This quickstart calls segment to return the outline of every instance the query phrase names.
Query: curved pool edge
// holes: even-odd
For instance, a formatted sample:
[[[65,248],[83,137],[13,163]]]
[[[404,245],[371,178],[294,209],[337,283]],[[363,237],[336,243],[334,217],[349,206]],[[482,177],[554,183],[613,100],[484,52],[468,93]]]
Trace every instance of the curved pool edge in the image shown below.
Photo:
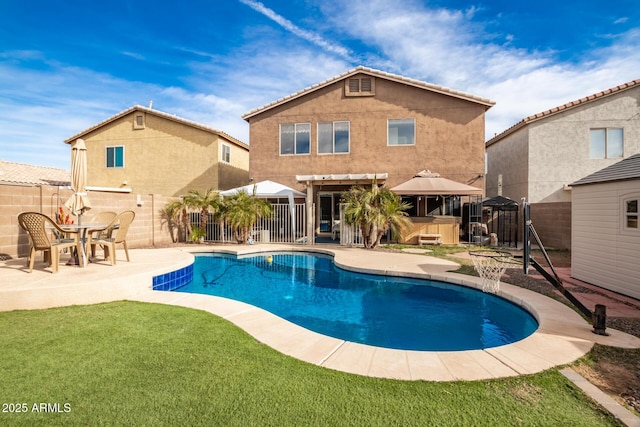
[[[261,342],[289,356],[327,368],[350,373],[375,377],[408,380],[448,381],[489,379],[536,373],[558,366],[570,363],[585,355],[595,343],[628,348],[640,348],[640,339],[609,328],[610,337],[592,334],[590,325],[577,313],[562,303],[545,296],[510,284],[502,283],[498,295],[523,307],[533,314],[539,322],[539,329],[527,338],[507,345],[481,350],[459,351],[420,351],[388,349],[340,340],[310,331],[259,308],[241,302],[214,296],[157,291],[135,299],[142,301],[175,305],[208,311],[233,323]],[[359,248],[277,245],[256,245],[247,247],[229,246],[211,246],[183,249],[194,254],[205,252],[225,253],[239,256],[275,252],[310,252],[332,255],[337,266],[352,271],[438,280],[481,289],[481,280],[476,277],[448,272],[456,263],[422,255],[368,251]]]

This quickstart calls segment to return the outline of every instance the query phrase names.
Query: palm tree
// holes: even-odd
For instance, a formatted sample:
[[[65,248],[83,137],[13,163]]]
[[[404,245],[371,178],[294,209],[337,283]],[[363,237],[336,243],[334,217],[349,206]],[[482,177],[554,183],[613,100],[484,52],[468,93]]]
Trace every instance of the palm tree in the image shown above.
[[[173,200],[167,203],[161,211],[161,214],[163,218],[168,224],[169,229],[172,236],[172,240],[175,242],[182,240],[186,240],[186,236],[191,234],[191,225],[189,219],[188,210],[189,208],[183,199],[178,200]],[[177,226],[178,230],[178,236],[174,237],[173,229]]]
[[[371,215],[372,203],[371,198],[373,193],[360,186],[353,186],[348,191],[343,193],[342,197],[345,203],[344,214],[345,221],[349,224],[357,226],[360,228],[365,248],[370,247],[370,237],[372,230],[372,224],[370,220]]]
[[[403,230],[407,228],[411,223],[406,211],[411,208],[411,205],[402,201],[400,196],[385,188],[381,188],[381,198],[380,211],[377,237],[373,247],[378,246],[383,235],[390,231],[393,239],[397,239]]]
[[[169,201],[164,207],[160,209],[160,212],[162,224],[166,223],[173,243],[177,242],[179,238],[179,233],[178,210],[175,201]],[[176,235],[176,231],[178,232]]]
[[[202,193],[197,190],[190,190],[184,197],[184,202],[187,207],[201,211],[200,212],[200,228],[206,232],[207,223],[208,221],[209,213],[216,213],[219,209],[221,204],[221,200],[218,192],[210,188],[203,193]]]
[[[374,249],[379,244],[382,236],[390,230],[393,236],[397,237],[400,233],[410,222],[406,210],[410,208],[409,204],[401,202],[401,197],[384,187],[379,187],[375,181],[370,190],[357,186],[344,193],[343,197],[346,204],[344,213],[346,223],[359,226],[362,233],[364,248]]]
[[[233,227],[235,239],[239,243],[245,243],[249,238],[250,233],[255,223],[261,218],[269,218],[272,214],[272,206],[268,201],[255,197],[255,195],[250,195],[245,191],[240,191],[234,195],[224,199],[223,206],[221,214],[229,226]]]

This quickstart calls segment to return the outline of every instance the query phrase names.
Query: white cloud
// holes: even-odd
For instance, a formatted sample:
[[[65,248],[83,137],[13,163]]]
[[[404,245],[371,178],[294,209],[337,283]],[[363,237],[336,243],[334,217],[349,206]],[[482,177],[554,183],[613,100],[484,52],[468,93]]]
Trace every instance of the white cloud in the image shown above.
[[[0,87],[0,109],[3,113],[0,119],[0,156],[3,160],[52,166],[68,169],[70,160],[69,146],[64,144],[64,140],[85,129],[135,104],[145,104],[151,99],[172,99],[171,93],[163,95],[164,88],[149,84],[118,79],[105,74],[78,67],[72,67],[52,62],[46,62],[38,69],[27,70],[9,61],[0,64],[0,79],[3,83]],[[171,102],[164,105],[175,105]]]
[[[259,40],[252,43],[251,48],[241,49],[224,58],[216,58],[206,63],[191,64],[195,73],[188,82],[200,92],[213,94],[217,97],[227,100],[233,100],[233,107],[228,108],[237,113],[237,119],[245,123],[240,117],[249,111],[286,96],[345,71],[351,66],[344,61],[335,57],[292,42],[283,44],[267,40]],[[248,127],[244,134],[248,134]]]
[[[486,130],[489,137],[506,129],[525,117],[640,77],[640,29],[609,36],[611,45],[585,54],[578,62],[559,62],[553,52],[518,49],[511,45],[512,35],[487,34],[482,22],[476,22],[478,9],[457,10],[426,7],[423,2],[408,0],[349,0],[318,3],[322,14],[306,25],[324,29],[322,35],[289,20],[254,0],[239,0],[286,30],[288,37],[263,25],[244,29],[244,37],[225,55],[187,48],[181,50],[193,53],[197,60],[181,65],[186,69],[180,77],[185,83],[184,87],[170,87],[118,78],[88,69],[48,61],[44,53],[36,51],[0,52],[0,159],[69,168],[69,149],[63,140],[135,104],[146,105],[152,99],[156,109],[219,129],[245,142],[249,142],[248,124],[240,118],[242,114],[341,73],[360,64],[472,93],[495,100],[498,104],[487,112]],[[362,47],[357,53],[351,52],[343,41],[348,39]],[[21,67],[26,61],[35,68]],[[362,60],[355,62],[356,53]]]
[[[640,52],[636,47],[640,41],[640,31],[632,30],[618,38],[612,46],[594,51],[591,56],[580,63],[548,63],[523,73],[513,73],[503,80],[474,82],[473,89],[489,96],[498,102],[488,113],[486,127],[488,138],[505,130],[524,118],[630,81],[640,77]]]
[[[313,32],[301,28],[277,13],[260,2],[252,0],[238,0],[242,3],[248,6],[272,20],[291,33],[316,45],[328,52],[336,54],[345,59],[349,59],[351,55],[349,49],[337,43],[329,42],[319,35]]]
[[[0,127],[0,157],[5,160],[68,168],[70,156],[68,146],[63,143],[66,138],[88,126],[90,122],[85,119],[99,111],[103,111],[109,100],[97,96],[96,90],[85,91],[86,86],[96,85],[96,81],[104,81],[105,77],[94,73],[87,73],[81,82],[82,71],[71,67],[67,68],[54,64],[49,64],[42,70],[25,70],[8,62],[0,65],[0,80],[4,81],[0,89],[0,111],[3,111]],[[23,56],[17,55],[12,60],[23,59]],[[37,58],[42,56],[34,54],[30,58]]]
[[[125,51],[121,53],[125,56],[126,56],[139,60],[143,61],[147,59],[141,54],[133,52],[132,52]]]
[[[482,25],[472,20],[475,10],[464,11],[440,8],[432,9],[426,8],[421,4],[410,2],[399,7],[396,1],[376,0],[378,1],[348,1],[326,11],[333,18],[333,22],[344,31],[377,47],[386,61],[395,64],[395,71],[438,84],[463,90],[470,82],[502,79],[509,75],[526,73],[548,63],[548,57],[541,53],[531,53],[521,49],[510,48],[490,42],[490,36],[484,32]]]
[[[242,49],[226,58],[211,57],[209,62],[188,64],[194,73],[187,80],[191,89],[179,87],[164,87],[153,84],[124,80],[90,70],[42,60],[43,65],[36,70],[21,69],[19,64],[22,59],[44,59],[44,54],[37,52],[19,53],[0,65],[0,111],[4,112],[0,119],[0,159],[69,169],[69,147],[62,142],[71,136],[136,104],[147,105],[152,99],[153,108],[221,130],[249,144],[249,126],[241,117],[244,113],[344,71],[348,64],[330,55],[290,44],[286,46],[270,45],[268,39],[253,44],[251,50]]]
[[[326,16],[331,18],[334,25],[378,48],[382,54],[380,64],[391,71],[492,99],[498,102],[487,114],[486,130],[489,137],[504,130],[528,116],[640,77],[640,51],[636,48],[640,43],[640,31],[636,29],[617,35],[610,35],[612,46],[591,52],[579,62],[559,62],[552,51],[541,52],[510,47],[511,34],[504,34],[505,44],[501,45],[491,41],[494,36],[486,33],[482,24],[471,20],[476,11],[472,9],[464,11],[440,8],[428,8],[420,3],[408,1],[399,6],[397,0],[350,0],[345,2],[327,4],[324,8]]]

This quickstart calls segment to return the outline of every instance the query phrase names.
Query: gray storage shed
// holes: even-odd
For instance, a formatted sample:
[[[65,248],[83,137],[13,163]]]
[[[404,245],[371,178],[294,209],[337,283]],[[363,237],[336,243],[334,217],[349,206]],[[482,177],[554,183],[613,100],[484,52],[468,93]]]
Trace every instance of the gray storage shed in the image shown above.
[[[577,181],[572,184],[572,277],[625,295],[640,299],[640,230],[638,222],[640,199],[640,152]]]

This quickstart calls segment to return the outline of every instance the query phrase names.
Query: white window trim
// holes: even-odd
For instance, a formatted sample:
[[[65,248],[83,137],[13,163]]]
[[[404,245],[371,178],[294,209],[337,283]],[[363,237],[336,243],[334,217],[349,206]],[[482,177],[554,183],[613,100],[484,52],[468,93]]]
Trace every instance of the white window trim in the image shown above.
[[[125,166],[125,157],[126,153],[125,146],[123,145],[114,145],[110,146],[106,146],[105,149],[105,168],[108,169],[117,169],[124,168]],[[122,147],[122,166],[108,166],[108,149],[111,148],[119,148],[117,147]],[[115,158],[114,160],[114,165],[115,163]]]
[[[387,146],[392,147],[406,147],[415,146],[416,144],[417,135],[416,128],[416,122],[415,118],[395,118],[393,119],[387,119]],[[400,120],[409,120],[413,121],[413,128],[414,132],[413,139],[413,143],[411,144],[390,144],[389,137],[389,129],[390,121],[397,121]]]
[[[231,154],[231,149],[230,145],[226,144],[222,143],[224,144],[221,144],[221,161],[225,163],[230,164]],[[229,159],[227,160],[225,155],[228,151],[229,157]]]
[[[621,224],[620,230],[624,234],[640,235],[640,226],[637,228],[627,227],[627,221],[629,213],[627,211],[627,202],[630,201],[636,200],[640,209],[640,193],[627,193],[627,194],[620,196]],[[631,213],[632,217],[634,214],[640,221],[640,212],[636,213]]]
[[[604,157],[593,157],[591,151],[591,147],[589,147],[589,158],[594,160],[611,159],[620,159],[624,158],[624,153],[625,147],[624,138],[625,132],[623,127],[595,127],[589,129],[589,140],[591,140],[591,135],[592,131],[600,130],[604,131],[605,138],[604,145]],[[615,129],[620,129],[622,132],[622,155],[620,156],[612,157],[608,155],[609,147],[609,130],[613,130]]]
[[[279,147],[278,151],[280,156],[286,157],[295,156],[300,156],[311,155],[311,151],[312,151],[311,147],[312,143],[311,130],[311,122],[300,122],[298,123],[281,123],[279,126]],[[294,125],[294,135],[297,135],[297,125],[309,125],[309,152],[305,153],[300,153],[302,154],[296,152],[296,139],[294,136],[294,152],[290,154],[282,154],[282,132],[281,127],[284,125]]]
[[[346,155],[350,154],[351,144],[351,136],[350,121],[346,120],[340,120],[336,121],[330,121],[318,122],[316,128],[316,135],[317,155],[321,156],[330,155]],[[348,145],[348,152],[335,152],[335,123],[347,123],[349,128]],[[319,137],[320,136],[319,125],[324,123],[328,123],[332,124],[332,152],[319,152],[320,148]]]

